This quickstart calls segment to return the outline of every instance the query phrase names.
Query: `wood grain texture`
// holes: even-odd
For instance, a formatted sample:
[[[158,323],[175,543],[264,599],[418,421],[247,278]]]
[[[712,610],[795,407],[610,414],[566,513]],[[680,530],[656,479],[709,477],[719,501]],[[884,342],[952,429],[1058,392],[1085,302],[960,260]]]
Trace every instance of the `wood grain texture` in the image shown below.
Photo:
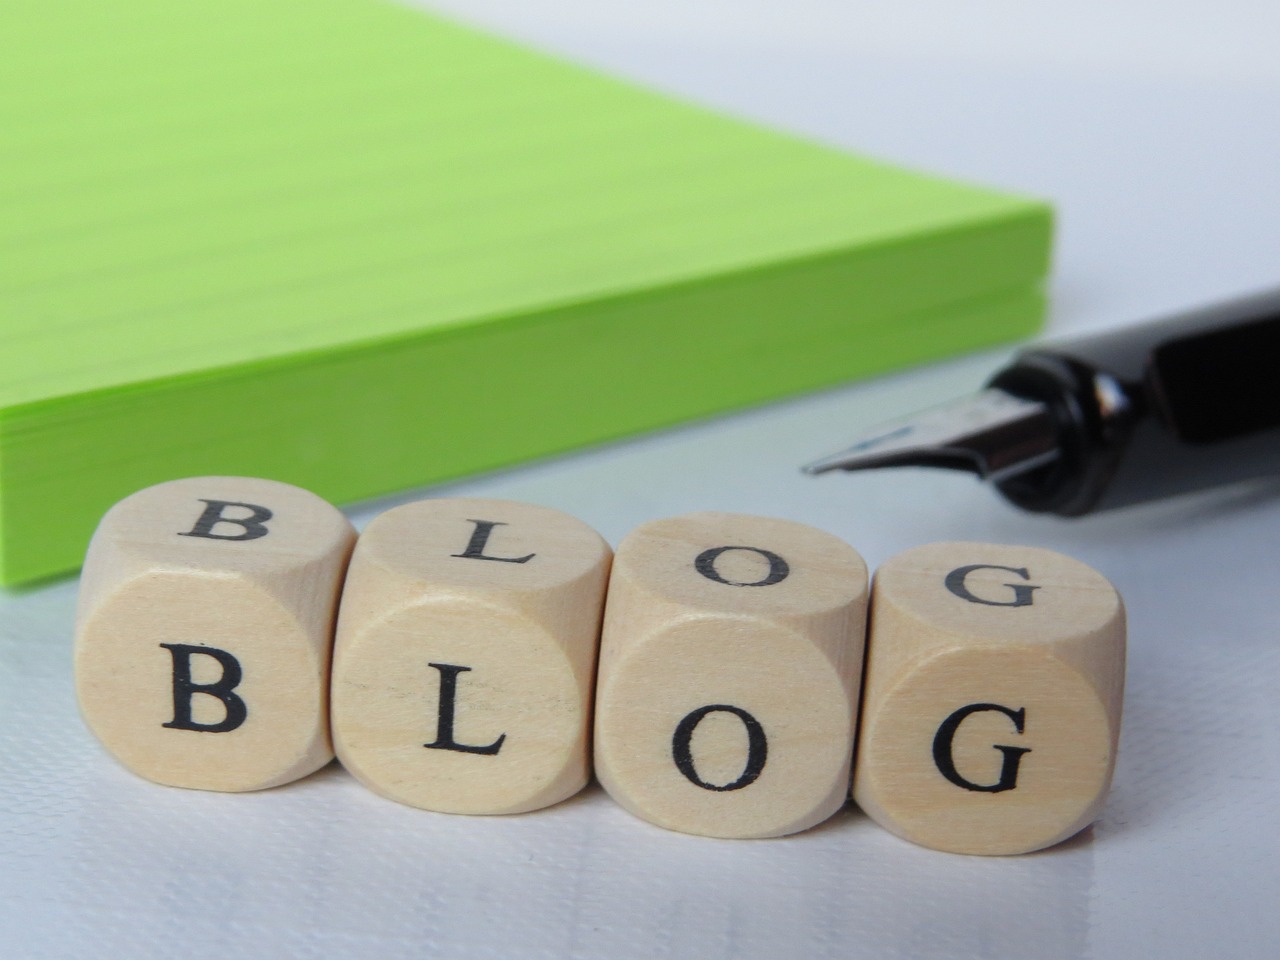
[[[863,645],[867,583],[866,565],[852,548],[829,534],[789,521],[721,513],[699,513],[647,523],[630,534],[619,546],[607,600],[595,728],[596,775],[613,798],[633,814],[672,830],[721,837],[771,837],[803,830],[833,815],[847,796]]]
[[[588,781],[591,703],[603,601],[612,552],[600,535],[576,518],[536,505],[484,499],[437,499],[407,504],[380,515],[363,532],[352,561],[342,602],[332,681],[332,723],[336,750],[343,764],[367,787],[393,800],[434,811],[477,814],[515,813],[551,805],[579,791]]]
[[[336,508],[306,490],[269,480],[233,477],[199,477],[168,482],[138,492],[109,509],[94,535],[82,574],[75,644],[76,687],[85,722],[111,753],[135,773],[163,784],[222,791],[254,790],[286,783],[314,771],[333,758],[327,726],[327,682],[339,586],[356,536],[352,525]]]
[[[877,570],[873,587],[863,711],[854,782],[854,799],[878,823],[904,838],[932,848],[970,854],[1018,854],[1050,846],[1078,832],[1098,817],[1111,780],[1119,734],[1125,658],[1125,617],[1122,599],[1103,576],[1077,560],[1040,548],[969,543],[939,543],[916,548],[890,559]]]

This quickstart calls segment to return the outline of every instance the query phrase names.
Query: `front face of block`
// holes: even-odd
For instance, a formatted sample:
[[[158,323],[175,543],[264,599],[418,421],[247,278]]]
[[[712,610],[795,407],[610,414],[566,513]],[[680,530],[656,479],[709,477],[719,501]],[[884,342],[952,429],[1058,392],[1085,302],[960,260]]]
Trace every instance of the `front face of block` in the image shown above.
[[[937,849],[974,854],[1016,854],[1045,847],[1071,836],[1096,818],[1111,780],[1119,729],[1125,646],[1124,610],[1118,594],[1102,576],[1079,562],[1044,549],[948,542],[918,548],[891,559],[877,571],[873,594],[863,718],[854,783],[854,800],[879,823],[904,838]]]
[[[148,488],[120,502],[105,515],[90,546],[82,576],[75,657],[78,696],[85,721],[111,753],[135,773],[168,785],[227,791],[253,790],[281,784],[305,775],[332,759],[327,726],[327,678],[338,589],[356,534],[341,512],[306,490],[262,479],[210,477],[185,479]]]
[[[366,786],[398,802],[441,812],[490,814],[522,812],[552,804],[580,790],[588,778],[587,734],[604,592],[612,553],[601,537],[584,523],[551,509],[513,502],[471,499],[439,499],[404,505],[375,518],[360,538],[344,591],[332,681],[332,721],[335,746],[342,763]]]
[[[637,529],[620,545],[610,584],[597,697],[595,751],[597,776],[614,799],[636,815],[670,829],[712,836],[766,838],[802,830],[833,814],[847,793],[862,650],[867,582],[866,566],[850,547],[828,534],[791,522],[728,514],[704,513],[654,522]]]

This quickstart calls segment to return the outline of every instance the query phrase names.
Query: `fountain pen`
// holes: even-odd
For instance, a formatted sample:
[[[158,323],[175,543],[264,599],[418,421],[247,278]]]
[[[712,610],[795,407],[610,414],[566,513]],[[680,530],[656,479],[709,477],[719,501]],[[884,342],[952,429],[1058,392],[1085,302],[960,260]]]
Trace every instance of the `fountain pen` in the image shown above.
[[[877,428],[842,452],[803,467],[808,474],[898,466],[931,466],[969,471],[992,483],[1005,498],[1024,510],[1074,516],[1157,499],[1242,480],[1280,474],[1280,292],[1276,292],[1079,339],[1029,347],[974,395]]]

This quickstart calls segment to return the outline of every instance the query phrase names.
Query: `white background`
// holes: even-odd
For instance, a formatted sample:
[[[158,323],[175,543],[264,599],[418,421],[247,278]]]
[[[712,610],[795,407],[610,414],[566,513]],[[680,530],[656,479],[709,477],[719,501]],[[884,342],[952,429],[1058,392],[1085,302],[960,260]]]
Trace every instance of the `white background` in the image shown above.
[[[1123,592],[1130,612],[1130,672],[1120,762],[1106,814],[1092,832],[1028,858],[984,859],[933,853],[892,837],[851,808],[806,834],[774,841],[715,841],[667,833],[627,816],[595,787],[554,809],[512,818],[450,818],[379,800],[334,766],[298,784],[255,795],[217,795],[163,788],[135,779],[103,754],[76,716],[69,657],[75,580],[0,596],[0,956],[9,957],[825,957],[1273,957],[1280,953],[1280,713],[1279,484],[1265,483],[1070,522],[1020,514],[968,477],[917,471],[805,479],[796,465],[837,448],[865,426],[974,389],[1005,357],[993,352],[428,492],[525,499],[561,508],[593,524],[614,544],[638,522],[703,508],[793,517],[846,537],[873,566],[902,549],[941,538],[1031,543],[1065,551],[1101,569]],[[1280,283],[1280,6],[1258,2],[923,2],[595,0],[450,0],[432,5],[547,49],[745,117],[902,163],[1050,198],[1060,211],[1052,333],[1108,327]],[[392,501],[351,512],[361,524]]]

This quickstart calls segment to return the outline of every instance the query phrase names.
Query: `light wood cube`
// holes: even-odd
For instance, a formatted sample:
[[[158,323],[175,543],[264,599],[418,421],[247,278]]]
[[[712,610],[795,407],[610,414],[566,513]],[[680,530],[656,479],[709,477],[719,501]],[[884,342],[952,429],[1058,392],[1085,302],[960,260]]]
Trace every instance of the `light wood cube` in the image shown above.
[[[589,724],[602,609],[612,553],[605,541],[583,522],[550,508],[498,500],[436,499],[403,505],[376,517],[360,537],[344,590],[332,678],[332,722],[336,749],[342,763],[367,787],[391,799],[428,810],[475,814],[515,813],[551,805],[579,791],[589,779]]]
[[[842,806],[848,791],[865,624],[867,570],[855,550],[830,534],[793,522],[723,513],[700,513],[648,523],[632,532],[618,548],[607,601],[596,713],[595,756],[597,777],[614,799],[633,814],[669,829],[720,837],[769,837],[800,831],[827,818]]]
[[[1018,854],[1042,848],[1070,837],[1098,817],[1111,780],[1120,727],[1125,655],[1125,618],[1122,600],[1108,581],[1083,563],[1045,549],[972,543],[939,543],[912,549],[889,560],[877,570],[873,587],[865,690],[854,785],[854,800],[878,823],[906,839],[935,849],[972,854]]]
[[[82,573],[75,643],[75,668],[79,703],[87,725],[115,757],[140,776],[168,785],[224,791],[245,791],[275,786],[306,775],[333,759],[327,720],[328,675],[338,591],[355,538],[354,528],[335,507],[303,489],[268,480],[231,477],[200,477],[164,483],[133,494],[107,511],[92,540]]]

